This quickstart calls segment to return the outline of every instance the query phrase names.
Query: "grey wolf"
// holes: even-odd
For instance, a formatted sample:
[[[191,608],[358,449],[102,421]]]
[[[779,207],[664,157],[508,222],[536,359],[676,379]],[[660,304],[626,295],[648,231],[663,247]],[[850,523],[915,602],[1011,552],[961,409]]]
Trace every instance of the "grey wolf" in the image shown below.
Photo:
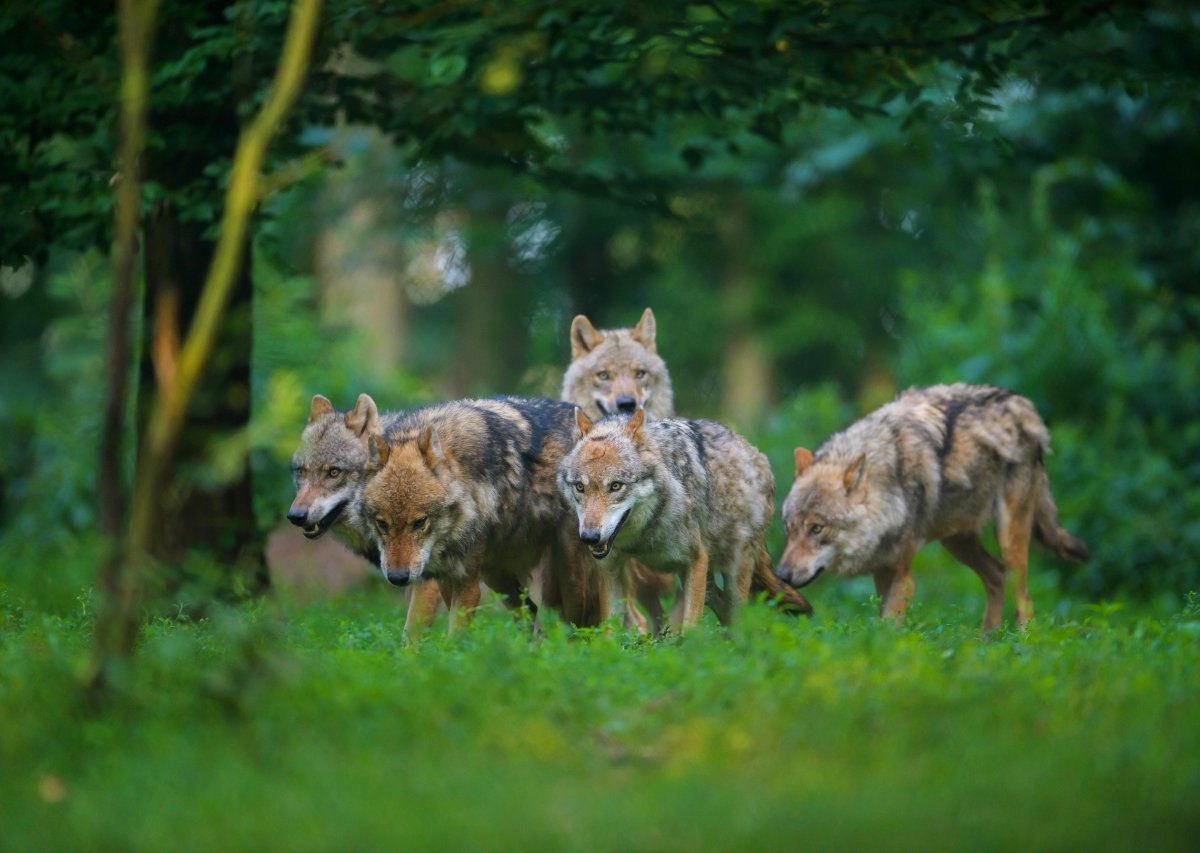
[[[656,323],[652,310],[647,308],[634,328],[602,331],[596,329],[585,315],[577,315],[570,328],[571,361],[564,377],[561,399],[577,404],[593,420],[620,413],[629,414],[642,407],[654,419],[674,416],[673,391],[666,365],[656,350]]]
[[[611,559],[604,573],[623,597],[630,592],[629,563],[632,559],[657,572],[679,576],[683,588],[670,617],[674,630],[684,631],[699,621],[706,598],[722,623],[728,625],[747,596],[756,564],[770,567],[764,537],[773,512],[774,481],[766,457],[729,429],[710,421],[690,421],[676,418],[648,421],[644,410],[594,423],[581,409],[576,409],[577,442],[558,467],[559,491],[575,506],[579,538],[597,560]]]
[[[478,600],[480,578],[512,605],[524,602],[526,589],[534,594],[534,603],[553,607],[575,625],[596,625],[607,615],[603,601],[586,551],[574,538],[569,513],[555,485],[556,465],[573,443],[573,407],[558,401],[507,397],[484,400],[460,400],[426,407],[398,417],[385,434],[374,432],[368,440],[367,480],[362,491],[360,511],[380,552],[380,567],[390,584],[404,585],[421,578],[437,578],[451,598],[452,630],[465,623]]]
[[[827,570],[840,575],[872,574],[885,617],[902,620],[916,587],[909,570],[912,557],[927,542],[939,540],[954,557],[980,575],[987,597],[982,629],[989,632],[1001,626],[1006,574],[1014,575],[1017,626],[1024,628],[1034,614],[1027,586],[1029,539],[1036,538],[1064,559],[1079,562],[1089,557],[1086,545],[1059,525],[1044,463],[1049,447],[1049,431],[1028,399],[998,387],[953,384],[911,390],[826,441],[814,454],[802,447],[795,450],[795,479],[782,510],[788,539],[777,574],[792,585],[803,586]],[[989,554],[980,540],[981,529],[993,519],[1002,559]]]
[[[360,394],[353,409],[347,412],[338,412],[327,398],[318,394],[312,398],[308,420],[292,461],[292,472],[296,494],[286,518],[301,529],[307,539],[314,540],[330,532],[344,545],[378,567],[380,554],[371,536],[369,525],[360,512],[362,491],[365,484],[369,436],[373,433],[385,433],[402,418],[401,413],[380,413],[373,399],[365,394]],[[431,622],[438,606],[439,592],[437,584],[429,584],[409,591],[405,631],[413,637]]]
[[[646,307],[636,327],[611,330],[597,330],[585,315],[575,316],[570,329],[571,361],[564,377],[562,399],[579,406],[592,422],[614,414],[630,414],[642,408],[654,420],[674,417],[673,387],[667,365],[657,351],[655,315]],[[632,576],[633,595],[646,611],[653,626],[661,626],[663,621],[661,598],[672,590],[673,578],[656,574],[631,561],[627,569]],[[769,563],[756,565],[751,584],[751,594],[765,592],[778,600],[780,608],[786,612],[811,614],[812,609],[805,598],[775,578]],[[626,625],[644,631],[648,626],[631,602],[627,601]]]

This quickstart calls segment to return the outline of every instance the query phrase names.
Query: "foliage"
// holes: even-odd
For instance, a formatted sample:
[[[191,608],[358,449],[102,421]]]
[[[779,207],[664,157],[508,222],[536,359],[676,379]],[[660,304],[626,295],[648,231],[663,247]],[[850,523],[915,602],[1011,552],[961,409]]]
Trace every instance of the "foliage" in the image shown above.
[[[9,806],[0,820],[9,849],[113,845],[138,849],[431,847],[607,849],[783,846],[920,848],[1101,846],[1188,850],[1200,825],[1195,799],[1200,752],[1199,611],[1194,607],[1157,617],[1115,608],[1072,607],[1062,616],[1041,616],[1029,634],[979,641],[974,610],[959,609],[949,589],[930,584],[910,630],[880,624],[864,599],[831,603],[822,594],[816,622],[797,622],[755,606],[729,639],[711,622],[682,641],[634,644],[618,634],[572,636],[555,624],[537,641],[502,612],[486,610],[469,633],[405,648],[393,599],[379,593],[301,607],[284,604],[218,612],[198,625],[161,619],[148,628],[123,705],[89,717],[70,699],[91,616],[86,602],[58,617],[40,614],[0,591],[0,795]]]

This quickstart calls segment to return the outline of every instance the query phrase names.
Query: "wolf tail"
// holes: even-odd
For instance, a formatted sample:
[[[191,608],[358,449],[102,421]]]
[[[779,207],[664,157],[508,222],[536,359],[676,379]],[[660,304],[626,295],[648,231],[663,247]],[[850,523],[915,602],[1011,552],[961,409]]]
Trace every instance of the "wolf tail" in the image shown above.
[[[1090,553],[1086,543],[1059,525],[1057,508],[1051,493],[1048,478],[1043,467],[1041,471],[1041,482],[1037,497],[1037,507],[1035,512],[1033,530],[1035,537],[1065,560],[1080,563],[1088,559]]]
[[[773,571],[770,557],[765,548],[761,548],[756,558],[751,584],[751,596],[764,592],[777,601],[779,609],[791,615],[813,615],[813,608],[806,598],[798,591],[778,579]]]

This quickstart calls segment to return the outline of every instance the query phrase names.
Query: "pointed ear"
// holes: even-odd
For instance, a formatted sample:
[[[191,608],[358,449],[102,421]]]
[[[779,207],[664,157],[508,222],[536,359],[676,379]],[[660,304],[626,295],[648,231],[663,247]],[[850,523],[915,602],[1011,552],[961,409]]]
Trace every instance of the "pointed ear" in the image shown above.
[[[587,435],[593,429],[594,425],[593,421],[586,415],[580,407],[575,407],[575,414],[576,430],[575,437],[576,443]]]
[[[656,324],[654,315],[651,309],[647,307],[638,323],[631,332],[631,337],[652,352],[656,352],[655,338],[656,334]]]
[[[642,439],[642,434],[645,421],[645,409],[638,409],[628,420],[625,427],[625,431],[635,443],[640,443]]]
[[[318,394],[313,397],[311,402],[308,422],[311,423],[321,416],[334,411],[332,404],[326,397]]]
[[[445,458],[441,445],[434,427],[430,425],[425,427],[417,437],[417,446],[427,466],[432,470]]]
[[[572,352],[572,360],[577,359],[585,355],[603,340],[602,334],[596,330],[585,315],[577,315],[572,322],[570,333]]]
[[[357,435],[361,436],[379,432],[379,414],[376,404],[370,396],[364,393],[359,395],[354,408],[346,416],[346,426]]]
[[[866,454],[862,452],[846,469],[843,476],[843,483],[848,494],[856,488],[861,480],[864,473]]]
[[[794,449],[795,476],[798,477],[806,470],[810,467],[813,462],[813,454],[806,448],[798,447]]]
[[[391,446],[380,433],[370,433],[368,441],[368,462],[367,469],[368,473],[376,473],[386,465],[391,453]]]

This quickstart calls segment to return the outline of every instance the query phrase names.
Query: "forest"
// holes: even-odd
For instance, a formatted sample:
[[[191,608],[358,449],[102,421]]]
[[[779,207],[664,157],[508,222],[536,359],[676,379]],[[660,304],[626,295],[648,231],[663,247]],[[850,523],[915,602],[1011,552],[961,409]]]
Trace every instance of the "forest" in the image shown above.
[[[1200,175],[1200,16],[1188,3],[1024,0],[680,3],[283,0],[122,0],[110,5],[20,0],[0,18],[0,399],[0,830],[11,849],[343,849],[411,843],[425,848],[702,849],[793,844],[891,849],[1188,847],[1200,827]],[[330,536],[310,543],[284,518],[296,494],[292,464],[316,394],[346,412],[364,392],[388,412],[493,394],[560,398],[577,314],[601,329],[632,328],[650,307],[680,416],[720,421],[767,455],[776,486],[766,548],[779,563],[796,447],[813,448],[909,388],[959,382],[999,386],[1031,400],[1052,436],[1046,465],[1061,521],[1091,552],[1081,564],[1033,547],[1028,578],[1037,616],[1019,631],[1010,593],[1001,631],[982,636],[980,579],[935,544],[915,556],[916,597],[902,626],[879,619],[881,600],[869,578],[822,577],[803,590],[815,613],[797,618],[759,597],[727,631],[709,611],[692,633],[657,637],[509,611],[491,594],[468,627],[448,634],[444,609],[422,639],[404,634],[406,595]]]

